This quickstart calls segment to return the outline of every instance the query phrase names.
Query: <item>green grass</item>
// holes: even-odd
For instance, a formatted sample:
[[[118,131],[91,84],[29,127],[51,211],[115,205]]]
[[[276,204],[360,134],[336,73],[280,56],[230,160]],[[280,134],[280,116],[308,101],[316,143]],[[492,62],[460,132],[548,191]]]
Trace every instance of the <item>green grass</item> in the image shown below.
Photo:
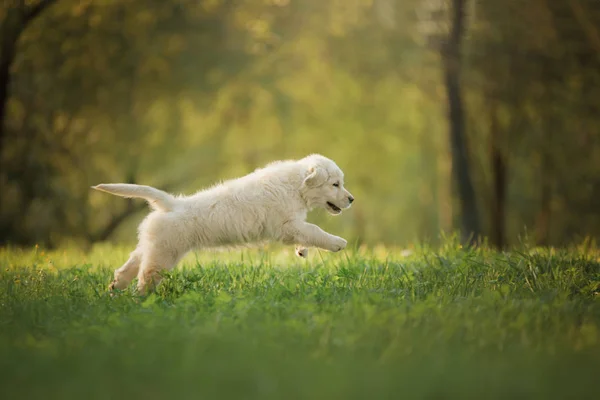
[[[105,291],[113,270],[126,260],[127,249],[98,247],[88,252],[0,249],[0,392],[3,399],[100,399],[133,398],[156,399],[200,399],[221,398],[252,399],[499,398],[596,398],[600,368],[600,257],[597,249],[541,250],[522,249],[500,254],[486,249],[466,250],[450,242],[440,250],[421,248],[405,258],[399,251],[350,251],[334,254],[313,251],[307,262],[282,251],[266,252],[261,250],[188,256],[180,267],[168,274],[156,293],[145,298],[137,297],[131,288],[112,298]]]

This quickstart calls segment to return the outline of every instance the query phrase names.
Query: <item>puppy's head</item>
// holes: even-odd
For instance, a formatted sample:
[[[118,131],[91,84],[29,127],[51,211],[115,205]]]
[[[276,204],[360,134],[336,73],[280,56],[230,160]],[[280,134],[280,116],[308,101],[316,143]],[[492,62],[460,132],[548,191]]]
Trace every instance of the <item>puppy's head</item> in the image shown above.
[[[349,208],[354,199],[350,192],[344,188],[344,175],[341,169],[331,160],[321,155],[313,154],[299,161],[305,169],[305,176],[301,188],[302,193],[310,208],[318,207],[326,209],[331,215],[337,215],[341,213],[342,209]]]

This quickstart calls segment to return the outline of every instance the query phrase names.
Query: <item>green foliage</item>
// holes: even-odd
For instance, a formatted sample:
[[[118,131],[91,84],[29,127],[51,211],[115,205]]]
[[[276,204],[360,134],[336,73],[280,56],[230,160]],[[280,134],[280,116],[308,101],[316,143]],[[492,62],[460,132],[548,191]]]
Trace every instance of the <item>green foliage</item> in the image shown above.
[[[448,241],[438,252],[423,246],[411,254],[383,249],[312,255],[308,263],[283,252],[271,254],[260,250],[208,255],[189,255],[182,268],[169,272],[156,294],[139,299],[130,288],[111,298],[105,289],[113,270],[126,256],[125,248],[95,247],[91,253],[30,251],[5,249],[0,252],[0,385],[7,398],[125,398],[129,397],[322,398],[410,397],[505,398],[515,396],[531,398],[583,398],[595,394],[600,346],[600,261],[597,248],[563,250],[526,248],[500,254],[484,248],[469,250]]]
[[[423,9],[448,2],[412,0],[321,1],[255,0],[240,2],[221,0],[93,0],[55,0],[15,38],[16,52],[12,66],[0,168],[0,239],[1,243],[64,245],[69,242],[132,241],[134,228],[145,210],[143,205],[90,192],[89,186],[102,182],[137,182],[187,194],[216,181],[246,173],[268,161],[320,152],[338,160],[357,199],[352,211],[335,220],[318,213],[310,218],[356,242],[402,244],[422,239],[439,240],[439,233],[457,229],[456,193],[452,189],[446,108],[438,47],[431,47],[433,29],[443,33],[447,20]],[[463,59],[463,72],[470,156],[485,233],[489,234],[493,182],[488,151],[493,115],[497,115],[500,147],[507,165],[506,235],[513,244],[525,229],[535,239],[546,244],[568,244],[585,236],[597,237],[600,224],[597,204],[600,170],[599,72],[597,38],[600,18],[591,1],[548,2],[488,1],[468,2],[469,17]],[[14,36],[21,21],[13,0],[0,4],[0,25]]]

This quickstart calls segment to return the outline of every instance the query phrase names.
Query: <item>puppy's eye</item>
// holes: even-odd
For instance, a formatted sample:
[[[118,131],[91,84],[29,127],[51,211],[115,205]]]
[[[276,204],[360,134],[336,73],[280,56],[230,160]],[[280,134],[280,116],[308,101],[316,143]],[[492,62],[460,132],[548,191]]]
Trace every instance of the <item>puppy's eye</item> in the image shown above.
[[[334,183],[333,186],[335,187],[339,187],[339,183]]]

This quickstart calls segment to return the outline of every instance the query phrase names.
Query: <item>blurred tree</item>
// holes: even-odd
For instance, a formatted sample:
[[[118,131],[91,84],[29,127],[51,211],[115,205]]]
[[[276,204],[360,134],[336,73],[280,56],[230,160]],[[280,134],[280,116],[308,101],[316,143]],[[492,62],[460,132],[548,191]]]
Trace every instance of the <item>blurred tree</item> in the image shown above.
[[[490,167],[489,181],[479,183],[491,186],[490,235],[496,244],[502,246],[504,226],[511,218],[520,223],[519,230],[526,226],[534,228],[538,242],[544,244],[559,243],[568,238],[565,234],[568,225],[575,221],[573,232],[593,232],[588,222],[597,219],[597,213],[588,208],[591,190],[600,183],[590,174],[598,169],[598,162],[590,158],[597,150],[597,141],[588,139],[599,136],[590,132],[599,130],[598,110],[593,99],[599,94],[597,89],[599,59],[594,42],[594,29],[590,29],[590,21],[600,22],[598,10],[588,1],[565,1],[551,2],[541,0],[529,2],[526,7],[519,1],[509,1],[500,5],[492,1],[478,1],[477,6],[477,23],[468,47],[468,57],[470,64],[468,83],[469,90],[481,92],[481,96],[473,96],[474,129],[486,130],[488,134]],[[577,144],[581,139],[590,146],[584,150]],[[578,14],[577,9],[587,11],[583,22]],[[485,114],[489,115],[486,129],[481,123]],[[588,216],[581,220],[572,213]],[[490,109],[487,114],[480,104]],[[587,153],[590,157],[580,157]]]
[[[9,102],[10,117],[3,125],[10,144],[4,154],[7,170],[0,172],[7,205],[1,207],[1,240],[33,242],[47,236],[50,229],[57,239],[66,234],[80,233],[80,237],[105,238],[116,224],[137,209],[127,207],[113,215],[90,213],[87,207],[73,206],[89,201],[89,183],[97,183],[99,174],[121,181],[137,181],[144,178],[140,171],[165,170],[164,165],[193,139],[182,132],[180,109],[183,96],[214,92],[214,85],[222,82],[242,69],[242,63],[249,59],[241,49],[243,32],[224,28],[231,23],[232,2],[217,2],[209,6],[192,1],[123,3],[111,0],[88,2],[64,0],[22,36],[20,52],[13,57],[13,92]],[[187,53],[196,51],[198,45],[213,56],[190,68]],[[124,203],[110,199],[117,211]],[[54,224],[53,216],[61,216],[61,225]],[[166,124],[150,120],[159,115]],[[229,69],[220,68],[224,58]],[[160,180],[173,178],[154,174]],[[220,75],[215,79],[216,67]],[[91,236],[94,231],[104,233]],[[226,59],[237,60],[238,65]]]
[[[441,57],[441,64],[447,99],[449,138],[453,178],[457,191],[460,208],[460,230],[463,242],[475,242],[482,235],[473,180],[471,175],[472,171],[467,142],[465,115],[465,108],[461,84],[461,78],[463,70],[463,44],[466,27],[467,0],[428,0],[419,5],[420,17],[420,30],[432,47],[439,50]]]
[[[461,230],[463,241],[475,241],[481,233],[477,205],[471,175],[471,170],[465,133],[464,109],[461,86],[461,72],[462,68],[461,51],[465,27],[466,0],[452,0],[450,30],[447,38],[442,47],[442,53],[444,76],[448,99],[451,149],[453,165],[454,177],[457,184],[460,199],[462,223]]]
[[[0,33],[1,38],[0,49],[0,173],[2,170],[2,156],[4,148],[5,136],[5,119],[11,81],[11,69],[14,63],[17,51],[17,44],[24,30],[50,6],[56,2],[56,0],[44,0],[32,1],[18,0],[16,1],[6,1],[0,4]]]
[[[191,191],[218,180],[244,174],[270,160],[321,152],[335,159],[345,169],[349,187],[358,198],[351,211],[339,219],[317,212],[309,217],[356,242],[402,244],[425,238],[436,241],[440,233],[459,227],[464,235],[482,232],[497,246],[514,243],[525,227],[537,230],[537,240],[548,244],[563,243],[580,234],[599,235],[599,212],[593,200],[600,194],[600,109],[600,74],[597,41],[600,19],[592,1],[521,1],[393,0],[322,1],[254,0],[239,2],[228,0],[129,0],[61,0],[46,9],[20,33],[10,72],[10,84],[3,123],[3,168],[0,172],[0,241],[25,244],[35,242],[56,244],[73,239],[85,242],[133,238],[130,232],[147,211],[142,202],[131,202],[89,191],[89,185],[110,181],[140,182],[173,191]],[[2,24],[2,32],[11,32],[15,25]]]

